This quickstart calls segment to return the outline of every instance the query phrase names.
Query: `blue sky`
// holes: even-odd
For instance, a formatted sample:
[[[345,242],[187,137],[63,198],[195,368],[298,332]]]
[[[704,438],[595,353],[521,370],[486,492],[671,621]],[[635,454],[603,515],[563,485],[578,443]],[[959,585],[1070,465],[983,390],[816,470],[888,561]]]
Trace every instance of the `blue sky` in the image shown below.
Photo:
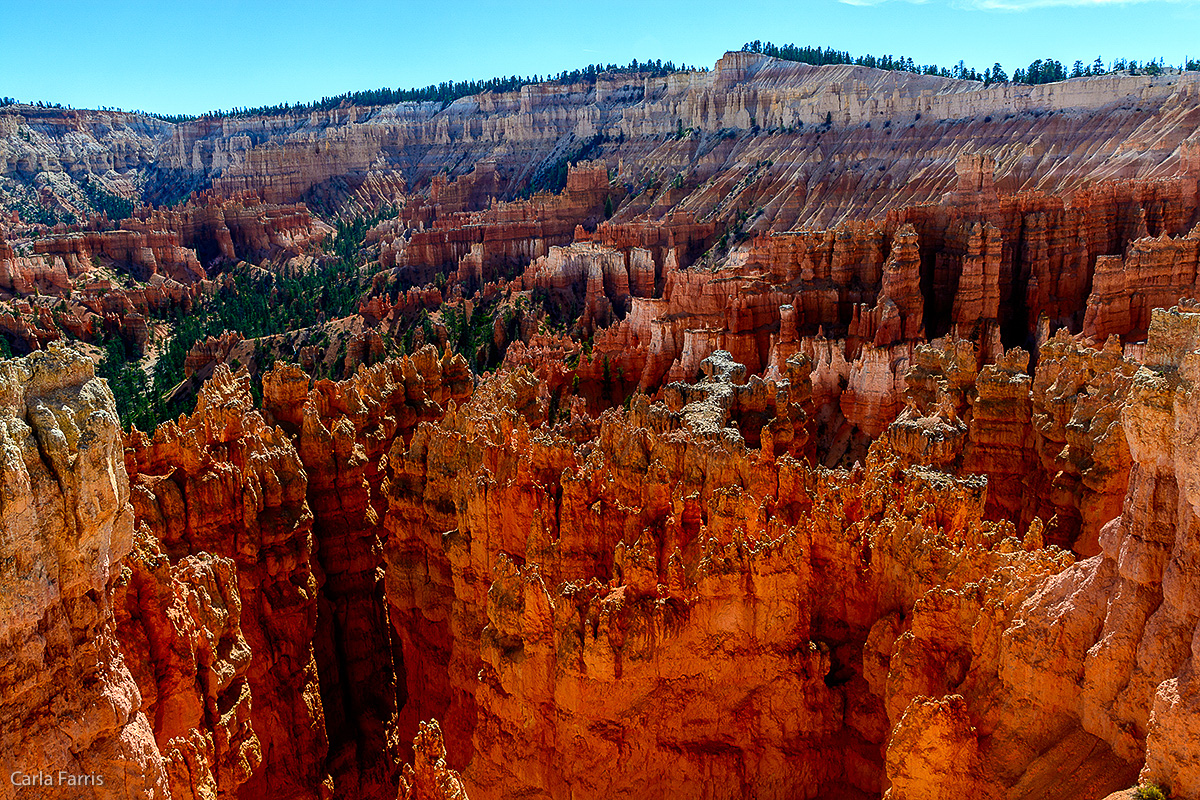
[[[1177,63],[1200,54],[1200,0],[871,0],[631,2],[627,0],[560,1],[411,0],[212,0],[111,0],[107,2],[0,0],[0,95],[87,107],[110,106],[176,113],[314,99],[357,89],[422,86],[439,81],[550,73],[586,65],[658,58],[710,67],[723,52],[755,39],[834,47],[852,52],[911,56],[917,62],[949,66],[961,59],[981,70],[998,60],[1009,73],[1037,58],[1052,57],[1064,62],[1162,57]]]

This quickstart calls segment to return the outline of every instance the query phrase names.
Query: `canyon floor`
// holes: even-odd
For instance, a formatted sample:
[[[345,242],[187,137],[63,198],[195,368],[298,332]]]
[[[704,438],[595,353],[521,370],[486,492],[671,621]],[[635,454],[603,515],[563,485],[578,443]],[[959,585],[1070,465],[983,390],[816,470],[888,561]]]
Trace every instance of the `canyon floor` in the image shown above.
[[[809,66],[739,51],[707,70],[540,84],[453,100],[168,121],[140,114],[10,105],[0,111],[0,615],[0,798],[584,800],[588,798],[1091,799],[1154,783],[1169,797],[1200,799],[1200,73],[1114,74],[1033,86],[974,82],[849,66]]]

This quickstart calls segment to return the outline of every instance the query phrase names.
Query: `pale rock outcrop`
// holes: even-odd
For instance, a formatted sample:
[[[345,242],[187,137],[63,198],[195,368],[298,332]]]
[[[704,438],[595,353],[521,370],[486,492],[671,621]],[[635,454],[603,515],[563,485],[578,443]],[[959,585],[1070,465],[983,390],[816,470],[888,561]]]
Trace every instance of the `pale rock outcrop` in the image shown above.
[[[466,789],[458,773],[447,767],[445,750],[439,725],[435,719],[427,723],[422,722],[413,746],[415,756],[413,765],[405,764],[400,779],[400,786],[397,800],[468,800]]]
[[[0,512],[0,665],[4,694],[0,706],[0,760],[6,768],[0,798],[57,798],[67,795],[101,798],[169,798],[167,774],[135,682],[118,641],[111,600],[121,561],[131,550],[134,518],[122,452],[122,440],[112,396],[105,383],[95,378],[92,361],[65,348],[56,346],[25,358],[0,362],[0,443],[3,449],[3,508]]]

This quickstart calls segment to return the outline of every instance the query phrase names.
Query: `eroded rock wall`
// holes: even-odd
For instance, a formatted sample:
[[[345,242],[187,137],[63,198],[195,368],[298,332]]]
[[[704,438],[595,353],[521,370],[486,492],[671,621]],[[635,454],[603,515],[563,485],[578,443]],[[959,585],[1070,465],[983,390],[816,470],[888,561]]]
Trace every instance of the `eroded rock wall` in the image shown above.
[[[534,383],[521,371],[489,383],[439,425],[421,425],[405,453],[395,447],[387,526],[388,594],[392,604],[423,603],[426,625],[439,619],[451,697],[471,697],[469,705],[450,701],[442,718],[447,734],[470,738],[470,747],[449,748],[474,796],[606,796],[652,786],[684,796],[702,796],[713,787],[737,796],[793,796],[841,787],[875,795],[887,788],[892,754],[910,746],[900,719],[932,698],[960,692],[958,718],[982,715],[996,679],[998,639],[1027,596],[1073,559],[1034,538],[1020,542],[1011,524],[983,522],[986,481],[957,480],[928,468],[907,468],[882,444],[854,471],[816,469],[745,446],[737,426],[741,405],[729,403],[745,367],[713,360],[701,392],[675,410],[641,401],[628,413],[606,412],[595,429],[535,430]],[[1002,779],[982,770],[988,745],[970,738],[973,786],[980,791]],[[985,607],[987,624],[971,632]],[[565,436],[585,436],[583,449]],[[448,614],[429,607],[449,601]]]
[[[139,672],[149,684],[145,699],[164,749],[177,750],[180,762],[172,784],[202,788],[214,785],[222,795],[319,797],[327,776],[325,757],[328,748],[314,647],[321,574],[314,555],[313,516],[307,502],[307,476],[293,442],[280,428],[268,426],[251,402],[249,375],[219,366],[201,391],[194,414],[160,426],[152,437],[133,431],[125,455],[137,521],[162,551],[143,553],[132,563],[134,583],[126,594],[129,657],[149,658],[155,669]],[[175,631],[154,618],[171,617],[175,596],[189,592],[206,595],[198,624],[172,619]]]
[[[1,330],[33,350],[63,335],[114,332],[145,347],[150,313],[188,305],[216,287],[205,272],[245,258],[279,267],[328,233],[297,198],[325,208],[397,208],[366,237],[379,266],[359,307],[347,381],[321,381],[288,364],[263,375],[263,408],[254,408],[250,374],[221,365],[251,345],[232,333],[196,344],[185,367],[202,389],[195,412],[121,444],[108,394],[86,361],[58,349],[0,366],[7,405],[11,591],[0,631],[9,651],[4,752],[34,752],[37,770],[64,763],[120,771],[119,797],[587,798],[626,795],[867,798],[1102,796],[1143,776],[1191,797],[1200,791],[1196,770],[1191,450],[1198,312],[1181,301],[1197,291],[1196,83],[1191,76],[1095,79],[1045,87],[983,87],[913,75],[889,95],[871,69],[809,67],[732,53],[712,73],[537,86],[452,103],[197,121],[174,127],[156,157],[162,186],[210,181],[231,198],[202,193],[175,209],[141,209],[118,229],[40,230],[12,218],[19,248],[0,240]],[[446,303],[466,320],[481,303],[500,310],[481,332],[506,359],[493,375],[473,377],[464,358],[429,346],[380,364],[384,335]],[[53,114],[34,125],[6,111],[0,116],[5,172],[79,173],[78,161],[53,162]],[[505,203],[534,176],[586,150],[599,160],[567,168],[565,191]],[[450,344],[448,316],[420,338]]]
[[[104,382],[95,378],[91,361],[67,349],[58,347],[0,364],[0,435],[3,439],[3,498],[0,513],[0,584],[0,660],[4,692],[0,707],[0,754],[5,780],[0,781],[0,798],[49,798],[69,795],[102,798],[170,798],[168,776],[131,669],[122,652],[114,619],[113,592],[133,543],[134,515],[122,452],[122,438],[112,396]]]
[[[122,573],[95,591],[117,614],[108,618],[114,663],[123,664],[133,730],[141,730],[157,797],[355,794],[359,796],[598,797],[653,788],[676,795],[774,797],[834,793],[849,797],[1036,796],[1047,787],[1097,798],[1143,776],[1188,791],[1194,777],[1185,720],[1191,701],[1187,477],[1188,376],[1197,338],[1193,309],[1156,312],[1140,370],[1113,344],[1101,350],[1062,335],[1045,344],[1037,370],[1016,350],[980,370],[973,344],[953,339],[913,351],[904,414],[851,470],[805,464],[805,422],[821,386],[811,358],[797,350],[783,375],[764,381],[723,351],[701,361],[701,379],[592,418],[580,407],[552,426],[533,374],[520,368],[490,377],[472,391],[464,362],[433,351],[361,370],[351,381],[310,383],[297,369],[279,366],[267,377],[265,412],[251,408],[248,377],[217,367],[192,416],[127,442],[134,516],[126,506]],[[1026,438],[1017,452],[1036,469],[1044,449],[1078,465],[1122,463],[1109,452],[1114,423],[1127,441],[1130,468],[1124,508],[1099,531],[1100,555],[1082,560],[1047,542],[1044,521],[989,521],[990,476],[1011,481],[1009,465],[988,459],[1003,440],[1001,420]],[[1084,511],[1117,490],[1082,470]]]
[[[278,367],[264,378],[264,408],[291,435],[308,479],[307,498],[314,515],[315,558],[324,577],[319,599],[319,621],[314,644],[322,694],[327,709],[323,722],[330,741],[330,770],[335,791],[361,797],[391,797],[396,790],[398,764],[427,714],[416,716],[436,690],[436,680],[420,667],[431,655],[412,645],[410,629],[396,625],[384,592],[382,517],[386,510],[386,491],[392,476],[389,453],[394,444],[406,441],[421,422],[440,419],[447,408],[471,395],[470,373],[461,357],[439,357],[431,345],[410,358],[389,361],[361,371],[344,382],[318,381],[310,386],[309,378],[296,367]]]

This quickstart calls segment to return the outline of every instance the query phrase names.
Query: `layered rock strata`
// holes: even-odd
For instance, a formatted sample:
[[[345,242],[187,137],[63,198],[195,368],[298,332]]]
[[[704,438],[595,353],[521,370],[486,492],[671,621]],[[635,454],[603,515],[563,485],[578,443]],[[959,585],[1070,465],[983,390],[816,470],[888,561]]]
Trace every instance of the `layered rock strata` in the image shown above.
[[[768,161],[778,165],[737,190],[746,196],[741,210],[772,207],[787,217],[786,228],[811,220],[825,225],[845,216],[937,198],[959,179],[954,162],[958,153],[986,148],[991,156],[1003,155],[1016,189],[1077,187],[1084,170],[1102,178],[1128,174],[1130,161],[1147,174],[1170,175],[1178,145],[1191,133],[1187,113],[1198,93],[1195,74],[1080,79],[1044,86],[992,85],[845,66],[812,67],[747,53],[729,53],[710,71],[662,76],[603,76],[592,84],[524,86],[520,91],[459,99],[445,108],[433,103],[338,109],[272,117],[181,123],[159,150],[158,169],[192,173],[225,193],[254,189],[272,202],[288,202],[333,191],[352,194],[402,169],[411,187],[428,185],[444,167],[469,172],[471,164],[492,164],[480,186],[508,194],[597,136],[599,151],[630,185],[655,176],[666,186],[678,173],[703,205],[717,202],[746,175],[719,176],[732,152],[743,166]],[[478,205],[477,194],[441,192],[447,204]],[[997,129],[1019,148],[1004,150],[988,133]],[[1100,117],[1106,121],[1104,143],[1095,141]]]
[[[0,181],[25,203],[85,216],[90,204],[76,183],[86,178],[128,197],[144,186],[151,202],[173,202],[193,188],[211,187],[225,196],[251,191],[272,203],[307,201],[326,207],[372,207],[400,203],[409,191],[431,192],[444,171],[458,177],[486,164],[469,186],[439,188],[434,203],[449,209],[480,210],[489,194],[512,197],[537,177],[553,173],[561,161],[599,155],[629,185],[670,188],[646,193],[633,213],[667,208],[687,196],[706,213],[733,192],[737,212],[764,207],[782,230],[813,222],[823,225],[937,198],[947,190],[985,175],[985,169],[958,171],[954,162],[960,153],[1000,158],[1010,189],[1064,191],[1098,178],[1171,175],[1179,165],[1194,165],[1192,109],[1199,92],[1196,73],[1082,78],[1039,86],[978,83],[844,65],[815,67],[748,53],[728,53],[710,70],[666,75],[600,75],[593,83],[528,85],[515,92],[487,93],[449,103],[412,103],[193,120],[174,124],[135,114],[10,106],[0,116]],[[33,193],[27,187],[36,177],[45,191]]]

